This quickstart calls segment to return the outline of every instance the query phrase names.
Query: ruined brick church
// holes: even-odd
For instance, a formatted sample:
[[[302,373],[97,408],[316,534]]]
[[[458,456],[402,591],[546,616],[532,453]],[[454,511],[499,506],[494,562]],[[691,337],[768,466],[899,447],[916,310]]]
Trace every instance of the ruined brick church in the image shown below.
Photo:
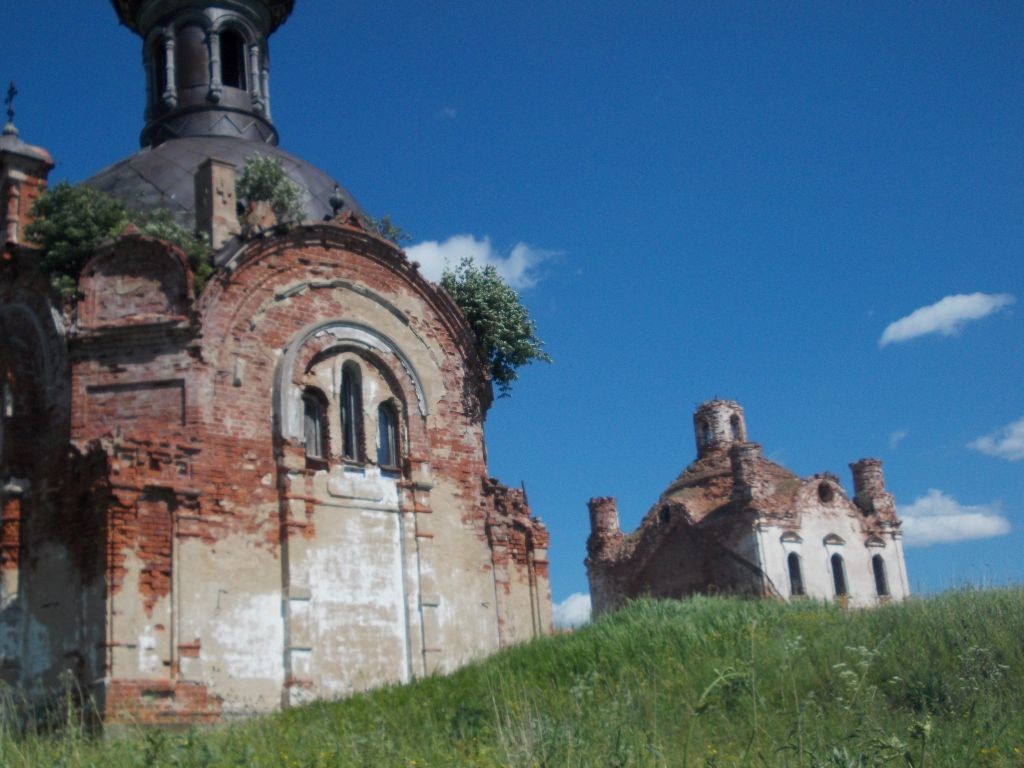
[[[644,595],[674,599],[695,594],[733,594],[791,600],[803,597],[861,607],[905,599],[909,593],[900,526],[893,497],[886,489],[880,460],[870,458],[851,463],[854,497],[848,498],[838,477],[826,472],[803,479],[763,456],[762,446],[748,440],[744,409],[735,401],[713,400],[698,407],[692,416],[698,456],[666,489],[632,534],[621,532],[616,500],[609,497],[591,498],[589,505],[591,529],[586,560],[594,614],[612,610],[628,599]]]
[[[39,697],[69,672],[107,720],[210,722],[444,671],[513,643],[551,631],[546,529],[530,512],[523,494],[488,478],[482,425],[492,397],[487,369],[460,309],[391,243],[370,230],[355,199],[325,174],[279,148],[270,108],[268,37],[291,14],[295,0],[112,0],[119,20],[142,38],[147,97],[140,152],[100,172],[85,183],[138,209],[167,208],[182,225],[207,233],[215,249],[214,275],[198,296],[187,257],[174,245],[130,230],[99,247],[80,273],[75,300],[61,303],[37,268],[42,253],[24,234],[53,163],[48,153],[23,141],[11,122],[0,139],[0,184],[5,236],[0,281],[0,677]],[[304,223],[289,228],[239,221],[235,174],[255,153],[275,158],[303,193]]]

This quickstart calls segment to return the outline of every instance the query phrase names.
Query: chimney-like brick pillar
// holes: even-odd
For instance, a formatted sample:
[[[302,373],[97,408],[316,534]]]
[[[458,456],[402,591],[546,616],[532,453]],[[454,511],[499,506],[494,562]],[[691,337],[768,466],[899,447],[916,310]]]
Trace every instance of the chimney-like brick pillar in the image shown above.
[[[602,553],[607,554],[613,552],[622,538],[616,499],[612,497],[596,497],[589,500],[588,505],[591,527],[591,532],[587,543],[588,553],[592,556],[598,556]]]
[[[756,443],[739,443],[733,445],[729,452],[731,464],[733,481],[732,499],[735,501],[746,502],[752,501],[756,495],[755,488],[757,482],[756,473],[756,466],[762,455],[762,447]]]
[[[886,489],[881,459],[873,458],[865,458],[850,464],[853,478],[855,496],[854,502],[865,514],[872,515],[895,516],[895,503],[894,498]]]
[[[196,172],[195,181],[196,219],[197,230],[207,234],[213,249],[218,250],[229,240],[240,233],[240,224],[238,219],[234,165],[211,157],[202,164]]]

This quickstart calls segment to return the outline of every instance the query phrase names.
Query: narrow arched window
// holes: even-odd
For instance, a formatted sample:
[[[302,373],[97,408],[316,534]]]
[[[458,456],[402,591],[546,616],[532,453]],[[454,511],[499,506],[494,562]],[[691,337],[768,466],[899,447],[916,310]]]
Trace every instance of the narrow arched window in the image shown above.
[[[341,404],[342,454],[343,458],[353,461],[360,461],[362,457],[362,406],[361,375],[359,367],[355,362],[349,361],[342,366]]]
[[[152,101],[155,106],[161,104],[167,87],[167,64],[166,49],[164,39],[157,37],[150,46],[151,56],[151,63],[153,76],[152,81],[153,86]]]
[[[792,596],[801,596],[805,594],[805,590],[803,581],[800,556],[794,552],[788,555],[787,562]]]
[[[706,421],[702,421],[700,425],[700,439],[701,445],[706,447],[711,445],[712,439],[710,424]]]
[[[835,593],[837,597],[846,596],[848,593],[844,562],[842,556],[837,553],[832,555],[831,560],[831,564]]]
[[[304,437],[306,458],[325,460],[329,456],[327,440],[326,415],[326,400],[322,394],[315,390],[307,390],[303,395],[304,417]]]
[[[733,414],[730,419],[730,426],[731,436],[733,440],[741,440],[740,416]]]
[[[234,29],[224,29],[219,36],[221,71],[221,80],[223,85],[240,89],[247,89],[245,42],[241,34]]]
[[[876,592],[879,597],[890,596],[884,560],[881,555],[874,555],[872,559],[872,566],[875,582]]]
[[[399,467],[399,435],[397,410],[391,402],[380,403],[378,410],[378,439],[377,462],[380,467],[393,470]]]

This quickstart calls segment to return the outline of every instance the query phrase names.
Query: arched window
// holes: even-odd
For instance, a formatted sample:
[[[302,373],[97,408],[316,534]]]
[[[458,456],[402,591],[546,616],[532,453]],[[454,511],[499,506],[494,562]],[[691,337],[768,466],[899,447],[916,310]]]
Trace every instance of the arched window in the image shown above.
[[[805,594],[805,590],[803,581],[800,556],[797,553],[793,552],[787,556],[787,562],[792,596],[801,596]]]
[[[844,562],[842,556],[838,553],[831,556],[831,564],[835,593],[837,597],[844,596],[848,594]]]
[[[881,555],[874,555],[872,559],[872,566],[875,582],[876,592],[879,597],[890,596],[884,560]]]
[[[361,374],[358,365],[352,361],[348,361],[342,366],[341,404],[342,454],[343,458],[353,461],[359,461],[363,459],[362,446],[362,407]]]
[[[399,468],[399,435],[397,410],[392,402],[384,402],[378,406],[378,437],[377,462],[380,467],[393,470]]]
[[[167,89],[167,63],[165,41],[159,36],[151,43],[151,63],[153,75],[152,83],[153,87],[153,104],[158,105],[162,103],[164,94]]]
[[[224,29],[219,36],[221,71],[221,82],[225,86],[241,89],[247,89],[246,66],[246,47],[244,39],[240,33],[233,29]]]
[[[304,419],[304,437],[306,458],[326,460],[329,454],[327,439],[328,430],[326,424],[326,400],[320,392],[310,389],[303,393]]]
[[[705,447],[710,446],[712,441],[712,435],[710,425],[706,420],[701,422],[699,429],[700,435],[700,444]]]
[[[734,414],[730,419],[730,424],[731,436],[733,440],[740,440],[741,436],[740,421],[739,416]]]

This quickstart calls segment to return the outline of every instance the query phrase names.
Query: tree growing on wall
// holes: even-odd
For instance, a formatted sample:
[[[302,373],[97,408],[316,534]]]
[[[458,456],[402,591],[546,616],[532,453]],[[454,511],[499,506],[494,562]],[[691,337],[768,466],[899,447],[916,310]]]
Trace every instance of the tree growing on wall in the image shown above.
[[[279,223],[283,224],[301,222],[304,214],[302,202],[302,190],[287,177],[280,159],[256,153],[247,157],[243,168],[236,181],[236,192],[238,199],[248,203],[265,202],[270,204]]]
[[[446,268],[441,279],[441,285],[463,311],[476,337],[478,349],[487,361],[492,379],[497,386],[501,397],[510,394],[512,383],[518,379],[518,368],[536,361],[551,362],[551,358],[543,349],[544,343],[537,337],[535,324],[516,292],[502,279],[493,265],[478,266],[469,258],[464,258],[454,269]]]
[[[143,234],[168,241],[180,247],[188,256],[193,272],[196,291],[201,292],[212,270],[211,251],[207,240],[179,225],[169,210],[165,209],[143,212],[129,210],[119,201],[95,189],[62,181],[42,194],[33,206],[34,220],[27,229],[28,238],[45,249],[39,266],[50,278],[52,287],[66,301],[74,296],[79,275],[86,262],[103,240],[119,235],[130,224],[135,224]]]

